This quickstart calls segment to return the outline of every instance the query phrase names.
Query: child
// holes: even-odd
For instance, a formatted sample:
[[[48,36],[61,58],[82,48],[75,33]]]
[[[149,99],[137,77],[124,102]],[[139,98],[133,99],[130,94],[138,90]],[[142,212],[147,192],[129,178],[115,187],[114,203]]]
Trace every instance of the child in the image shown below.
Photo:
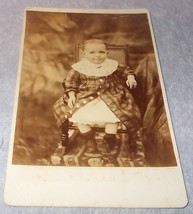
[[[72,65],[72,69],[68,74],[65,81],[65,95],[59,99],[54,106],[55,110],[55,116],[57,121],[57,125],[62,128],[62,145],[66,150],[68,147],[68,121],[76,123],[82,135],[86,140],[86,154],[97,153],[97,145],[95,141],[95,134],[92,130],[91,125],[101,123],[105,124],[105,134],[104,139],[105,149],[104,153],[110,152],[114,147],[116,143],[116,136],[118,125],[120,122],[124,124],[127,129],[130,139],[132,139],[135,145],[136,158],[144,158],[141,122],[141,116],[138,108],[134,102],[133,98],[127,87],[135,88],[137,84],[134,73],[127,67],[118,65],[118,62],[107,58],[108,55],[107,46],[104,41],[96,39],[91,39],[84,42],[82,51],[83,59],[79,62]]]

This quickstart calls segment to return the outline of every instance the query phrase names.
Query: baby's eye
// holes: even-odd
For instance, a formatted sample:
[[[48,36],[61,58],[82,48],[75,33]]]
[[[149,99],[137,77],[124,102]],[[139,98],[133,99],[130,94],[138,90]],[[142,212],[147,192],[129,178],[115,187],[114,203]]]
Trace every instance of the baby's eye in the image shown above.
[[[106,52],[104,51],[100,51],[98,52],[104,54]]]

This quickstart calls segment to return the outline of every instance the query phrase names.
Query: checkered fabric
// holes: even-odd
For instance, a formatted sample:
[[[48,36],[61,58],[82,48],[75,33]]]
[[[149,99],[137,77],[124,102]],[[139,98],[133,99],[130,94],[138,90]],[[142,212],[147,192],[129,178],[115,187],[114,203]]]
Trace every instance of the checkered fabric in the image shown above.
[[[55,117],[59,128],[66,119],[70,118],[73,113],[86,104],[99,96],[126,127],[128,131],[128,133],[132,134],[136,132],[141,126],[141,116],[139,110],[137,106],[134,102],[133,98],[131,94],[126,86],[126,80],[127,76],[134,73],[127,67],[123,66],[118,66],[117,70],[110,75],[106,76],[99,77],[93,76],[87,76],[76,71],[72,69],[68,74],[65,83],[65,91],[64,96],[57,100],[54,106]],[[67,105],[68,96],[67,95],[69,91],[75,91],[76,95],[76,102],[72,110]]]

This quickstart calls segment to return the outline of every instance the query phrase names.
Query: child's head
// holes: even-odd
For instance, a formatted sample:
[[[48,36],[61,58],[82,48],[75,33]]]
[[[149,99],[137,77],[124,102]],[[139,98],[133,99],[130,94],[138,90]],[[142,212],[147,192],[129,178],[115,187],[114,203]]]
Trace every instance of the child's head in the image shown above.
[[[91,62],[95,64],[100,64],[106,59],[108,54],[107,47],[106,43],[102,40],[96,39],[89,39],[91,40],[86,40],[83,44],[83,50],[82,48],[84,58],[85,58]]]

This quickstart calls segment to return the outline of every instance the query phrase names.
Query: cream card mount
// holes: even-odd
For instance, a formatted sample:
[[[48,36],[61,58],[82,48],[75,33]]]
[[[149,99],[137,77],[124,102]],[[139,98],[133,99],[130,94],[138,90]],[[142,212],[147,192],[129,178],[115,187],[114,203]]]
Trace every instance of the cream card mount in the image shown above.
[[[146,9],[105,10],[93,9],[64,9],[28,8],[25,12],[23,34],[14,110],[5,188],[5,203],[18,206],[89,207],[126,207],[145,208],[184,207],[187,203],[187,197],[167,101],[149,13]],[[106,136],[116,128],[115,123],[108,127],[105,122],[102,127],[98,127],[97,121],[93,129],[95,144],[89,144],[87,139],[77,127],[77,123],[71,124],[68,128],[69,137],[67,148],[61,143],[61,132],[60,127],[64,120],[72,118],[73,114],[85,106],[91,109],[93,105],[86,105],[94,100],[102,107],[96,116],[88,113],[88,119],[97,118],[102,114],[106,121],[109,113],[113,114],[118,121],[118,131],[114,134],[115,140],[108,141]],[[63,80],[69,78],[73,65],[81,61],[74,73],[76,81],[71,80],[64,83],[72,90],[71,82],[76,85],[76,99],[70,113],[67,92],[62,86]],[[59,98],[62,97],[59,116],[53,107]],[[125,81],[128,76],[134,77],[134,81],[126,85]],[[94,88],[90,82],[94,81],[98,88]],[[89,145],[94,145],[95,150],[90,149]],[[81,107],[76,104],[81,102],[83,96]],[[90,59],[88,54],[95,55]],[[83,89],[83,81],[87,88]],[[85,40],[90,41],[82,45]],[[89,94],[92,89],[93,95]]]

